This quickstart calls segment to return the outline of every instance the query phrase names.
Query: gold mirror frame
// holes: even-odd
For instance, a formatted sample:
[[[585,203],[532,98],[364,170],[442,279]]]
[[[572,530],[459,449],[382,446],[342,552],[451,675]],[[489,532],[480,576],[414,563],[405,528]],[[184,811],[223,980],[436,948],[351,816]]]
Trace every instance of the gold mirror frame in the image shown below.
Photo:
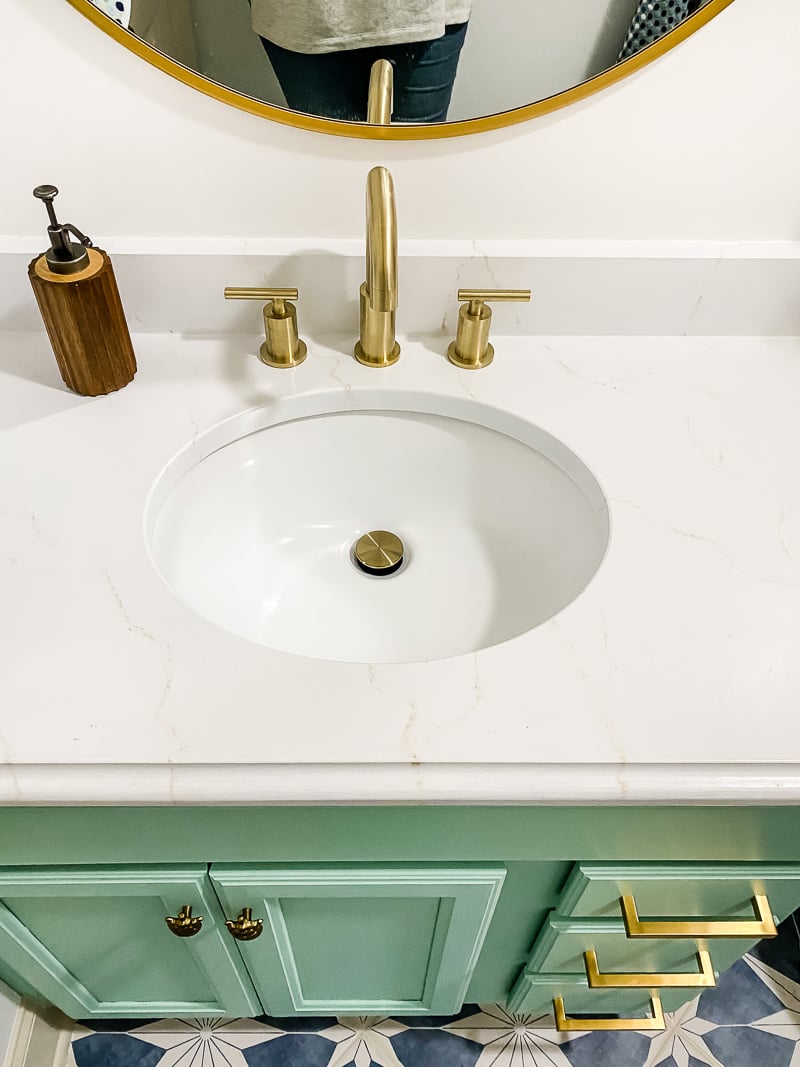
[[[332,135],[379,140],[418,140],[460,136],[508,127],[558,110],[613,85],[663,55],[690,36],[731,4],[734,0],[710,0],[676,27],[631,57],[581,83],[534,103],[479,118],[432,124],[403,124],[383,126],[321,118],[263,102],[215,82],[180,64],[135,36],[102,12],[89,0],[67,0],[71,5],[107,34],[132,52],[171,76],[217,100],[252,114],[300,129]]]

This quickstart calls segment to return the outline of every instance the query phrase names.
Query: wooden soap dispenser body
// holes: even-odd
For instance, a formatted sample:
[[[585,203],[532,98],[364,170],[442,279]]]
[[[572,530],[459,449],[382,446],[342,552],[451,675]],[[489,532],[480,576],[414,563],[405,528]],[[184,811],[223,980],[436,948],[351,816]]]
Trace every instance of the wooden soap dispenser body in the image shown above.
[[[128,384],[137,372],[136,360],[110,258],[70,223],[58,224],[52,202],[58,191],[55,186],[45,185],[34,189],[34,196],[45,201],[50,221],[48,229],[52,247],[29,264],[28,275],[63,379],[68,388],[82,395],[95,396],[110,393]],[[78,238],[79,244],[70,240],[70,233]]]

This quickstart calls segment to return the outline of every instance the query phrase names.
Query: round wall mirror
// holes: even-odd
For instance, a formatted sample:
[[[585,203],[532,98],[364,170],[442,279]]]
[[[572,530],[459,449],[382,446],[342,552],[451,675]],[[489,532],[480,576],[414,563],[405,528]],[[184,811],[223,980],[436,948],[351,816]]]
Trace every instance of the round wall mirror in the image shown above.
[[[100,28],[152,64],[213,97],[255,114],[306,129],[349,136],[397,140],[453,136],[507,126],[563,107],[619,80],[666,52],[722,11],[733,0],[521,0],[263,0],[67,0]]]

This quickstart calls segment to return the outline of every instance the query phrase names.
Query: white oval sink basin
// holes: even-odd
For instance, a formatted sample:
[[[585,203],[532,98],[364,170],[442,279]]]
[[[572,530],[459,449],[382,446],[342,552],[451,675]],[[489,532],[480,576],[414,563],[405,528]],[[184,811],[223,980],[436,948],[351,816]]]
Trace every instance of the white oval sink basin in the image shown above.
[[[147,529],[153,561],[174,593],[204,617],[231,632],[276,650],[330,660],[377,663],[429,660],[470,653],[520,635],[557,614],[585,588],[602,561],[610,532],[604,495],[587,467],[558,440],[526,421],[474,402],[420,393],[367,391],[294,397],[227,420],[193,442],[168,465],[155,484],[148,503]],[[376,530],[392,531],[404,544],[403,564],[388,578],[363,573],[353,560],[353,545],[364,533]]]

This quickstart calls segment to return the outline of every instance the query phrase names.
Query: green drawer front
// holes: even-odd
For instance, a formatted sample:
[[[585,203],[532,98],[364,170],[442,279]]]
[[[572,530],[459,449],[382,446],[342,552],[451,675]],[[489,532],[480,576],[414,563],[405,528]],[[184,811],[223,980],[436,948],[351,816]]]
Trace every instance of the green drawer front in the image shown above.
[[[780,921],[800,905],[800,863],[718,863],[706,864],[674,862],[666,864],[652,863],[576,863],[564,889],[557,909],[561,915],[604,917],[620,917],[620,896],[633,895],[640,918],[705,917],[753,919],[751,900],[754,894],[766,894],[772,911]]]
[[[210,874],[231,919],[245,906],[265,922],[261,937],[238,945],[266,1010],[270,1015],[453,1014],[461,1008],[505,875],[505,867],[496,865],[281,867],[214,864]]]
[[[623,1015],[642,1013],[648,1003],[649,989],[589,988],[583,953],[591,948],[596,952],[599,971],[603,974],[614,972],[658,975],[662,974],[699,975],[696,945],[692,941],[644,939],[633,941],[627,938],[623,922],[618,919],[575,919],[552,912],[548,917],[534,944],[527,964],[511,993],[509,1003],[512,1010],[543,1010],[548,997],[564,996],[567,1011],[600,1015],[610,1012]],[[671,1010],[695,996],[702,988],[687,984],[683,987],[658,989],[665,1010]],[[725,969],[718,966],[712,951],[715,970]]]
[[[610,971],[642,973],[692,973],[698,971],[696,955],[698,949],[693,941],[646,939],[628,940],[622,920],[612,919],[571,919],[552,913],[548,918],[534,945],[526,970],[533,973],[538,972],[585,975],[584,952],[589,949],[596,950],[600,972]],[[737,948],[735,958],[747,950],[735,941]],[[711,945],[712,960],[714,955]]]
[[[597,990],[589,989],[584,975],[542,974],[525,974],[520,977],[507,1001],[507,1010],[517,1013],[551,1014],[553,1010],[553,999],[559,996],[563,998],[565,1011],[568,1016],[579,1014],[591,1017],[616,1016],[623,1018],[648,1015],[650,1004],[649,991],[621,989]],[[658,991],[664,1011],[674,1011],[688,1000],[693,999],[696,991],[666,989]]]

